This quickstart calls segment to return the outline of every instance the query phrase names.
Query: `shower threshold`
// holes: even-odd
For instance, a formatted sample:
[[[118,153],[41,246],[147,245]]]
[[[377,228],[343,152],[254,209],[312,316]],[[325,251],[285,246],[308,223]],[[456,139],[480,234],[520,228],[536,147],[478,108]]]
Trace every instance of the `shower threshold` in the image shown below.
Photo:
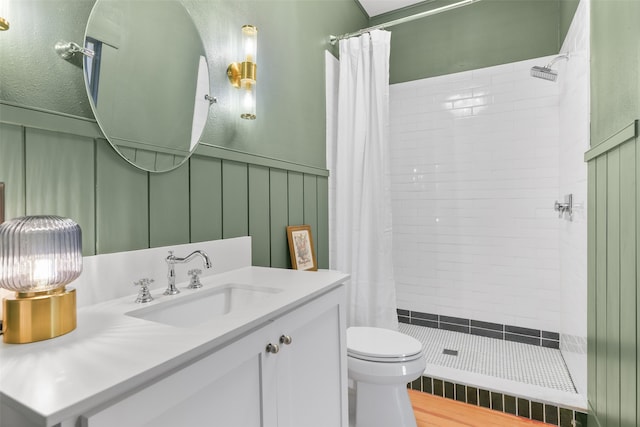
[[[426,327],[400,323],[399,330],[421,341],[425,349],[426,367],[422,380],[429,381],[424,387],[434,394],[453,393],[450,398],[466,401],[466,394],[463,399],[455,394],[468,389],[487,391],[493,394],[500,394],[539,403],[587,413],[587,398],[577,393],[563,359],[560,350]],[[506,410],[507,401],[502,397],[502,410]],[[476,396],[482,399],[479,391]],[[478,400],[471,403],[479,404]]]

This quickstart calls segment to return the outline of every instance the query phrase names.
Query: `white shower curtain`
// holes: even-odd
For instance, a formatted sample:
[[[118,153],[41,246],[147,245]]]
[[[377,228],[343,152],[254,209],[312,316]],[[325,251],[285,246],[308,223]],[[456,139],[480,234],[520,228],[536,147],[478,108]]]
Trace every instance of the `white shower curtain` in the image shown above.
[[[388,125],[390,32],[377,30],[359,37],[340,41],[340,56],[337,113],[337,135],[328,147],[329,166],[331,174],[331,205],[332,220],[330,238],[332,247],[331,268],[351,274],[349,286],[348,322],[350,326],[375,326],[397,330],[396,299],[392,260],[392,230],[388,146]]]

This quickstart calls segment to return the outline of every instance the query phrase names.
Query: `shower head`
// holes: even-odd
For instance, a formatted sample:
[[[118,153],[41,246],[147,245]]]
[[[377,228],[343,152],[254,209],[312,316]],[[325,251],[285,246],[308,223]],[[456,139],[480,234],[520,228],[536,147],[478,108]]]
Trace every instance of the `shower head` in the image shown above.
[[[538,66],[533,66],[530,71],[531,76],[533,77],[555,82],[559,73],[551,68],[558,60],[563,59],[569,59],[569,54],[563,54],[556,57],[552,60],[544,67]]]
[[[551,69],[546,67],[537,66],[533,66],[530,71],[532,77],[539,78],[555,82],[558,74],[557,71]]]

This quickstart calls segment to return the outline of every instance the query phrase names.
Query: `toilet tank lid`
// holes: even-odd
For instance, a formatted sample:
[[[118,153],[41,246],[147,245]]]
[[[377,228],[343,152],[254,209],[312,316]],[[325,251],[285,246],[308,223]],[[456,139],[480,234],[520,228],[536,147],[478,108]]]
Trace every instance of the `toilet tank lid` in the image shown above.
[[[403,358],[413,356],[422,352],[422,343],[416,339],[405,334],[392,330],[380,328],[368,327],[351,327],[347,329],[347,347],[349,353],[362,355],[386,358]]]

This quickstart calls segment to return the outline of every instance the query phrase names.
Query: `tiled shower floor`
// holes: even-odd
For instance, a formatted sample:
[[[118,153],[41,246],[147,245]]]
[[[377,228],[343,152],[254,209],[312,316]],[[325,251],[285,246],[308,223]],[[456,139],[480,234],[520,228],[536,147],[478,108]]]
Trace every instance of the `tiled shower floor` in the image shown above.
[[[534,399],[562,405],[582,410],[586,409],[586,399],[577,393],[563,359],[559,350],[432,328],[400,323],[399,330],[421,341],[425,348],[427,366],[424,375],[511,394],[530,399]],[[445,349],[459,351],[457,356],[442,354]]]

